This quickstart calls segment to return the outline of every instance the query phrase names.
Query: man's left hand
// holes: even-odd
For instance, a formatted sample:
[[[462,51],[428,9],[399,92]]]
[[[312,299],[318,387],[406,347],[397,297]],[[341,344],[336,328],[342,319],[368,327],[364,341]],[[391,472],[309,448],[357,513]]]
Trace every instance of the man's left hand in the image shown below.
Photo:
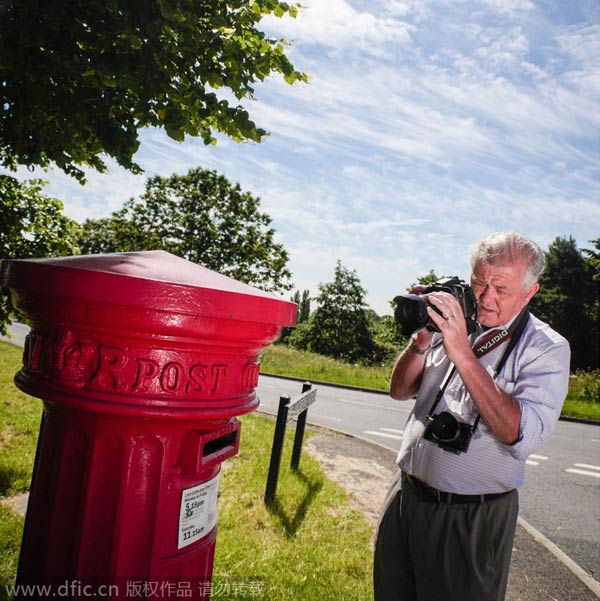
[[[452,295],[445,292],[434,292],[428,295],[428,302],[437,308],[441,313],[441,315],[431,307],[427,308],[428,313],[431,320],[439,330],[443,337],[443,344],[447,357],[456,365],[463,357],[472,358],[472,350],[469,343],[466,323],[461,305]]]

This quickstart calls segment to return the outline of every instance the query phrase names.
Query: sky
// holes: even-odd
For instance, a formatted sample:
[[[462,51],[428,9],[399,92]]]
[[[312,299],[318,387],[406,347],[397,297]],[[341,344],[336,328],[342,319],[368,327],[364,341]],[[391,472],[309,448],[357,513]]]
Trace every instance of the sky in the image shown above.
[[[573,236],[579,248],[593,248],[589,241],[600,238],[600,0],[301,0],[304,7],[296,19],[268,17],[260,25],[270,35],[294,42],[287,52],[296,68],[309,74],[311,83],[288,86],[277,76],[255,86],[255,100],[244,103],[256,123],[272,134],[261,143],[236,143],[220,136],[217,146],[205,147],[199,139],[172,142],[162,130],[143,130],[136,159],[146,173],[135,177],[110,161],[108,174],[89,173],[85,188],[56,169],[46,173],[19,171],[20,180],[40,175],[49,182],[44,192],[64,201],[66,215],[78,220],[103,217],[143,192],[146,176],[182,174],[195,167],[215,169],[261,199],[261,210],[272,217],[277,240],[289,251],[294,288],[318,293],[318,283],[332,281],[336,260],[356,273],[367,293],[367,304],[379,314],[391,314],[390,300],[432,269],[439,275],[469,277],[468,247],[490,232],[516,230],[536,241],[545,251],[556,236]]]

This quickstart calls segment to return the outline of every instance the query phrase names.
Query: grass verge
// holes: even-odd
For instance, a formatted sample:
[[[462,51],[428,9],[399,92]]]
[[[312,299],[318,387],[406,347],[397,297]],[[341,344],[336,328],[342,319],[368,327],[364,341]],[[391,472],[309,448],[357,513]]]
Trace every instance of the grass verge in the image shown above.
[[[318,463],[305,452],[302,456],[299,473],[289,469],[293,436],[287,435],[275,504],[266,508],[263,500],[275,422],[266,418],[249,415],[243,417],[240,454],[224,463],[219,504],[219,520],[213,584],[231,599],[247,599],[252,589],[256,598],[266,601],[285,601],[292,599],[362,600],[371,596],[371,529],[362,514],[351,507],[345,492],[325,476]],[[28,489],[30,482],[41,410],[41,402],[19,392],[12,382],[12,376],[20,368],[21,350],[0,342],[0,468],[2,472],[2,497]],[[14,583],[24,520],[7,507],[0,504],[0,599],[6,586]]]
[[[14,375],[21,367],[22,349],[8,343],[0,342],[0,496],[8,496],[28,490],[31,478],[31,472],[34,460],[42,410],[41,401],[23,393],[16,388],[13,382]]]
[[[309,380],[326,382],[382,390],[389,390],[391,367],[370,367],[346,364],[328,357],[305,351],[296,350],[283,345],[271,345],[265,349],[261,357],[261,371],[272,374],[297,377]]]
[[[219,530],[215,563],[215,583],[255,580],[264,583],[265,599],[276,601],[294,599],[362,600],[371,597],[371,542],[372,532],[363,515],[351,508],[345,492],[326,478],[317,462],[304,452],[298,474],[288,469],[293,436],[287,435],[276,501],[269,510],[264,506],[263,497],[273,432],[273,421],[247,415],[243,420],[240,455],[228,463],[222,480],[219,513]]]
[[[389,380],[392,367],[369,367],[345,364],[317,354],[293,349],[282,345],[272,345],[263,352],[261,360],[261,371],[269,374],[299,377],[308,380],[355,386],[385,391],[389,390]],[[587,372],[579,371],[571,376],[568,395],[563,406],[562,415],[600,421],[600,370]]]

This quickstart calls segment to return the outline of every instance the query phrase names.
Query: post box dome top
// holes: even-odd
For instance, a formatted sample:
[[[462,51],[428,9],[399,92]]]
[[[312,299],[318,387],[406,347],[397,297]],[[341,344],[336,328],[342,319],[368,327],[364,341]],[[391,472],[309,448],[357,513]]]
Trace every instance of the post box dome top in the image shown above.
[[[0,276],[0,285],[22,293],[29,292],[99,302],[192,314],[200,314],[207,317],[265,322],[280,326],[294,325],[297,309],[295,304],[164,251],[157,250],[51,258],[3,260]]]

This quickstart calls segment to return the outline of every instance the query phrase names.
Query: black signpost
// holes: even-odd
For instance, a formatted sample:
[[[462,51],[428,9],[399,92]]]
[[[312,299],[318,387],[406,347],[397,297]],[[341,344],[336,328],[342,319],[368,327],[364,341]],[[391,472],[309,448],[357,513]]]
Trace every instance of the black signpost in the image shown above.
[[[310,382],[305,382],[302,389],[302,393],[292,401],[289,395],[284,395],[280,397],[268,475],[264,500],[267,505],[274,500],[276,491],[285,436],[286,424],[297,417],[297,422],[291,461],[291,468],[298,471],[308,408],[316,399],[317,389],[312,389]]]

